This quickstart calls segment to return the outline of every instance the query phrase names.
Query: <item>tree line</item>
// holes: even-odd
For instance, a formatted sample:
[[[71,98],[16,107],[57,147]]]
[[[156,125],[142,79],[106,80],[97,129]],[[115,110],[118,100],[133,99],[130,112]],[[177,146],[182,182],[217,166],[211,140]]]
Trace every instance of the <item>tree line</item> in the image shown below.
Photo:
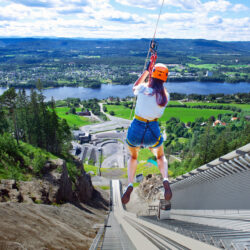
[[[38,93],[32,89],[28,97],[25,90],[20,90],[17,94],[14,88],[10,88],[0,96],[0,135],[7,133],[12,134],[18,144],[20,140],[28,143],[36,147],[42,148],[56,155],[60,155],[68,151],[71,135],[70,128],[65,120],[60,120],[55,111],[54,101],[50,102],[50,108],[44,101],[44,97],[41,90]]]
[[[227,110],[231,110],[235,112],[239,112],[243,111],[241,109],[234,106],[226,105],[199,105],[191,106],[184,104],[169,104],[168,107],[169,108],[173,107],[186,108],[204,109],[212,109]]]
[[[245,115],[242,113],[238,113],[237,121],[231,121],[232,114],[222,114],[217,117],[223,122],[225,122],[225,126],[221,125],[213,126],[212,124],[215,119],[213,116],[208,119],[201,118],[197,118],[195,122],[190,122],[187,124],[188,128],[176,118],[171,118],[166,124],[167,139],[164,143],[167,154],[173,154],[178,152],[183,161],[179,162],[170,163],[170,170],[174,177],[181,175],[207,163],[236,149],[249,143],[250,141],[250,123],[245,119]],[[185,143],[180,143],[179,137],[186,138]]]
[[[173,92],[175,93],[171,93],[171,100],[181,100],[185,99],[199,101],[209,101],[219,103],[229,103],[233,102],[238,103],[250,103],[250,93],[244,93],[228,94],[224,94],[222,93],[205,95],[197,94],[185,94],[177,93]]]

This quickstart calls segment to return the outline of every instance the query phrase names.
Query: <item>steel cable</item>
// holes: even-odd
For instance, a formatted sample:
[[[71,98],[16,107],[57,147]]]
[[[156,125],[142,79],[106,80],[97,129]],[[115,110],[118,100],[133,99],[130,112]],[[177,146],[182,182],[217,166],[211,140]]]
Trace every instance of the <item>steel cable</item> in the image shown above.
[[[162,10],[164,3],[165,0],[163,0],[161,6],[160,11],[158,15],[158,17],[154,31],[154,34],[152,40],[150,41],[149,48],[147,53],[147,57],[146,57],[143,69],[142,73],[143,72],[144,72],[146,68],[147,63],[149,59],[150,49],[151,42],[154,42],[157,30],[157,29],[159,22],[162,11]],[[133,111],[135,107],[136,99],[137,99],[135,96],[133,103],[129,119],[131,119]]]

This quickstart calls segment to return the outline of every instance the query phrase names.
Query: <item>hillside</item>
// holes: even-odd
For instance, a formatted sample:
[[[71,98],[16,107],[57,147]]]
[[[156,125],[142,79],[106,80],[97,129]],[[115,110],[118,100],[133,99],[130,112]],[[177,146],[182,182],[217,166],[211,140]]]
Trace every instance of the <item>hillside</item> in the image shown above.
[[[29,50],[48,49],[65,50],[72,50],[74,49],[86,52],[87,55],[95,54],[104,55],[108,52],[108,55],[128,55],[128,50],[132,55],[134,50],[137,52],[135,56],[142,56],[146,55],[147,50],[150,40],[148,39],[85,39],[70,39],[60,38],[56,39],[40,38],[0,38],[0,47],[1,51],[8,50],[18,50],[22,49]],[[240,54],[245,53],[250,53],[250,42],[223,42],[214,40],[194,39],[158,39],[160,52],[172,52],[172,51],[185,53],[189,52],[206,54],[217,53],[236,53]]]
[[[9,89],[0,98],[0,218],[0,249],[40,249],[45,248],[52,249],[88,249],[100,226],[104,219],[109,205],[108,200],[108,194],[97,190],[92,184],[91,177],[85,171],[83,164],[69,153],[72,138],[70,129],[66,121],[57,116],[54,106],[50,107],[44,103],[42,95],[38,96],[35,91],[31,97],[16,95],[15,89]]]
[[[106,212],[102,209],[97,209],[87,205],[83,205],[83,207],[79,208],[69,203],[58,206],[51,206],[39,204],[16,203],[6,202],[4,203],[0,203],[0,214],[1,218],[0,225],[1,229],[0,240],[0,249],[30,249],[34,250],[39,249],[89,249],[90,246],[100,226],[104,221]]]

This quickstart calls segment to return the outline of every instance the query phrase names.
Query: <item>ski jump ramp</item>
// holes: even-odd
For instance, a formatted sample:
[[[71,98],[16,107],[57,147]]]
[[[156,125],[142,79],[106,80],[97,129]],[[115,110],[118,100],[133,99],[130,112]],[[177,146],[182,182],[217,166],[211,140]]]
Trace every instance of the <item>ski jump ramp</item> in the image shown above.
[[[199,250],[204,249],[250,249],[250,144],[236,150],[194,170],[177,178],[171,182],[171,186],[173,193],[173,197],[171,201],[172,209],[169,211],[160,210],[158,219],[154,216],[150,216],[138,217],[134,214],[127,212],[121,202],[121,185],[119,180],[113,180],[111,184],[112,207],[106,227],[106,232],[103,240],[101,249],[140,249],[144,250],[163,249],[195,249]]]
[[[124,232],[127,236],[134,247],[134,249],[148,250],[161,249],[198,249],[196,250],[205,249],[217,249],[214,247],[199,241],[180,234],[169,230],[136,217],[136,215],[128,212],[124,209],[122,202],[121,204],[120,180],[112,180],[113,202],[113,211],[110,213],[114,215],[116,221],[121,227]],[[111,250],[114,249],[118,249],[115,245],[117,242],[117,240],[114,241],[114,248],[112,248],[112,244],[110,244],[110,240],[112,241],[112,238],[108,239],[104,237],[104,243],[102,249],[107,249]],[[130,249],[125,246],[119,249]],[[108,241],[109,243],[105,244],[105,241]],[[106,244],[109,248],[104,247]],[[117,239],[113,235],[113,239]]]

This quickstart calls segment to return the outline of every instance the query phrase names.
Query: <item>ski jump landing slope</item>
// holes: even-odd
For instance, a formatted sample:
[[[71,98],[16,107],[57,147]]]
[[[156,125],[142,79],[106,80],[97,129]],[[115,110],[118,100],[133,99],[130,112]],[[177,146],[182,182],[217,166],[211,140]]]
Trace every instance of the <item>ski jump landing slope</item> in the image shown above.
[[[207,244],[169,230],[136,217],[136,215],[125,211],[121,202],[120,181],[118,180],[112,180],[113,210],[110,215],[112,216],[112,212],[116,221],[121,227],[126,234],[133,245],[135,249],[147,250],[162,249],[192,249],[196,250],[204,249],[211,250],[216,248]],[[104,242],[102,249],[105,249],[105,237]],[[122,249],[128,249],[125,245]],[[113,245],[109,243],[109,247]],[[111,250],[112,248],[108,248]]]

